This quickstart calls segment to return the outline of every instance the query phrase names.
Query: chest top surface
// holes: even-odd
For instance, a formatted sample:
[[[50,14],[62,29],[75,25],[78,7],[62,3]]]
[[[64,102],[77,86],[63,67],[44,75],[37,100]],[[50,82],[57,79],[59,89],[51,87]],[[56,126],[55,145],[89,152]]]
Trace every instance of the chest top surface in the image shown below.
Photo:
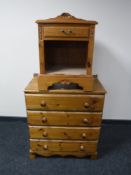
[[[95,79],[94,87],[94,91],[90,92],[86,92],[79,90],[57,90],[59,91],[55,90],[51,90],[45,93],[58,93],[69,94],[67,93],[71,94],[69,93],[73,94],[71,93],[75,94],[73,93],[80,94],[101,94],[99,95],[107,93],[106,92],[106,91],[98,79]],[[36,75],[35,77],[33,77],[31,81],[29,83],[25,89],[25,93],[43,93],[43,92],[39,90],[38,85],[38,80]]]

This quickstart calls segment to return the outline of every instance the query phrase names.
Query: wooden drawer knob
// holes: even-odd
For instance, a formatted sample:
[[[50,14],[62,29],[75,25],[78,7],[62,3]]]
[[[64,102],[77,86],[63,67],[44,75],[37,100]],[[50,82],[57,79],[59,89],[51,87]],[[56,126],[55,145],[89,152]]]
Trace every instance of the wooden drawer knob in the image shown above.
[[[73,31],[69,29],[67,32],[67,34],[73,33],[71,32]]]
[[[84,146],[82,145],[80,145],[80,151],[84,151]]]
[[[45,101],[41,101],[41,104],[39,104],[43,107],[47,106],[46,105],[46,102]]]
[[[61,29],[60,32],[64,33],[65,32],[64,29]]]
[[[83,123],[87,123],[85,124],[89,123],[89,120],[86,118],[84,118],[83,121]]]
[[[43,136],[46,137],[48,136],[48,134],[45,130],[45,132],[43,132]]]
[[[42,120],[43,123],[47,122],[47,118],[45,117],[43,117]]]
[[[86,138],[86,133],[82,133],[82,138],[86,139],[84,138]]]
[[[84,105],[85,108],[88,108],[89,107],[89,103],[87,102],[85,102]]]
[[[48,145],[44,145],[43,149],[44,147],[44,150],[48,150]]]

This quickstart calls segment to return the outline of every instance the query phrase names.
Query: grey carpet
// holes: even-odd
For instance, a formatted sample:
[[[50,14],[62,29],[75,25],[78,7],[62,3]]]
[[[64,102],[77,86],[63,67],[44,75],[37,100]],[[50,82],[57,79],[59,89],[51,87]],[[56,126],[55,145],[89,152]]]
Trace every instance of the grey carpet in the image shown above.
[[[99,155],[98,160],[92,160],[88,158],[75,158],[71,157],[63,158],[59,157],[43,158],[38,157],[37,159],[30,161],[28,155],[29,144],[28,139],[28,130],[26,122],[22,121],[17,121],[0,121],[0,175],[79,175],[77,174],[84,175],[131,175],[131,125],[118,125],[106,124],[102,125],[101,138],[99,144]]]

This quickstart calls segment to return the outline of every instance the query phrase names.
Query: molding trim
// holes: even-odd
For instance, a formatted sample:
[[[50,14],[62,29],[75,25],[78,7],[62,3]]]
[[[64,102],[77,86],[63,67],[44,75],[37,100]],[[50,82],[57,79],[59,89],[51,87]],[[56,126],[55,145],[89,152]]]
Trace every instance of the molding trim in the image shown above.
[[[125,120],[111,119],[103,119],[102,122],[102,124],[114,124],[127,125],[131,125],[131,120]],[[17,116],[13,117],[5,116],[0,116],[0,123],[2,121],[6,121],[11,122],[18,121],[27,122],[27,117],[15,117]]]

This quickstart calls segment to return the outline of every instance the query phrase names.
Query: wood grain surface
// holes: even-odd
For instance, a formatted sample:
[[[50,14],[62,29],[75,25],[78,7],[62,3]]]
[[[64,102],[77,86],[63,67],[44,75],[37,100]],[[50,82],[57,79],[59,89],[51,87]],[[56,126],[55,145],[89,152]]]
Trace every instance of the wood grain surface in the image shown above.
[[[30,142],[30,149],[34,152],[40,151],[43,152],[61,152],[59,151],[64,152],[83,152],[92,153],[97,152],[97,140],[96,142],[94,141],[86,142],[82,141],[84,142],[78,141],[66,141],[60,140],[58,141],[54,140],[48,141],[50,140],[44,140],[38,141],[40,140],[35,140],[31,139]]]
[[[29,111],[28,109],[27,114],[27,116],[28,124],[31,125],[56,126],[90,126],[99,126],[101,125],[101,121],[102,113],[80,112],[68,112],[60,111],[62,112],[50,111]]]
[[[90,112],[97,111],[102,112],[103,108],[104,100],[104,96],[102,95],[68,95],[60,94],[62,95],[56,94],[26,94],[25,97],[26,97],[26,101],[27,109],[32,110],[54,110],[63,111],[61,110],[70,111],[92,111]]]
[[[61,127],[45,126],[29,126],[30,139],[31,138],[37,139],[42,139],[46,138],[50,139],[54,139],[73,140],[97,140],[99,137],[100,131],[100,127],[94,127],[90,128],[86,127],[87,128],[81,127]]]

